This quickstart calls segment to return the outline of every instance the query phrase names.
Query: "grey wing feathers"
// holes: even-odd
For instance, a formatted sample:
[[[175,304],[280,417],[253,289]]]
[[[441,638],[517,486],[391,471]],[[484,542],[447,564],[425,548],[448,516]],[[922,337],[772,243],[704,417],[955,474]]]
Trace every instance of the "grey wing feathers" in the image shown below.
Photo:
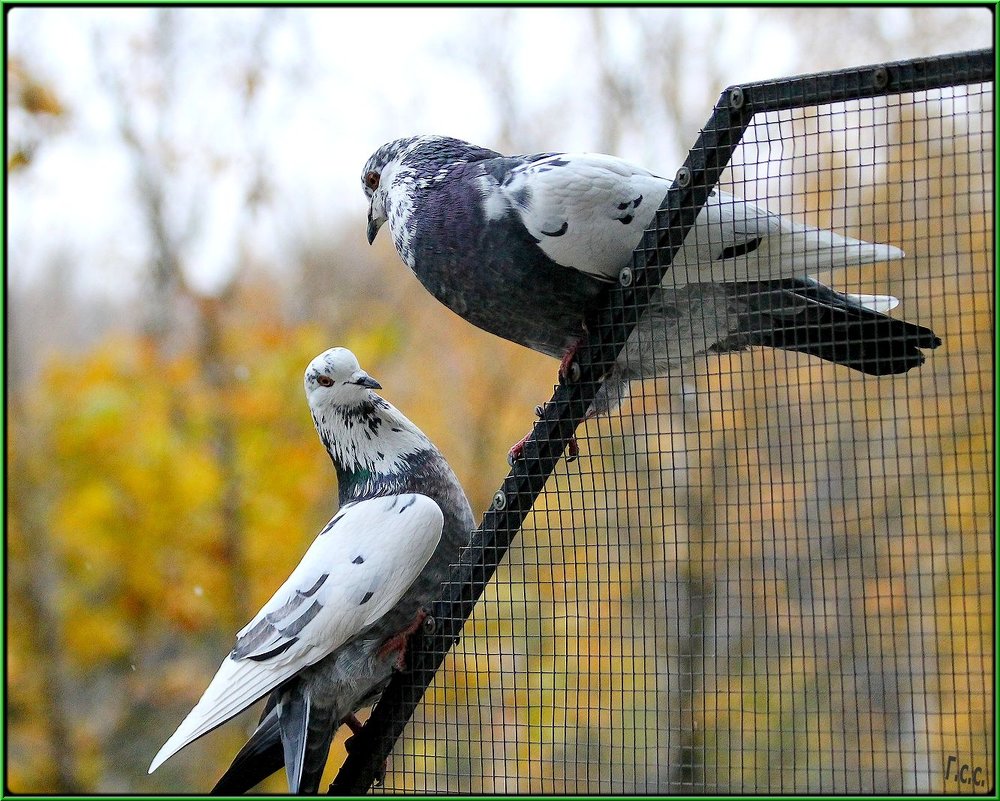
[[[323,607],[313,596],[329,578],[329,573],[322,573],[310,588],[303,590],[295,590],[287,602],[273,612],[267,614],[239,636],[230,656],[234,658],[245,658],[262,661],[282,653],[297,642],[297,636],[305,626],[319,614]]]

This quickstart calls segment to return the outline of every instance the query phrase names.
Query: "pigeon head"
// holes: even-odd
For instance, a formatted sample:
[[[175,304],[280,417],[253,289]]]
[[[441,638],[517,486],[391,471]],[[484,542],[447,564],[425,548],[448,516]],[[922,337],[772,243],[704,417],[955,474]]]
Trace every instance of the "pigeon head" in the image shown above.
[[[304,382],[307,398],[311,407],[316,408],[320,406],[356,406],[371,399],[371,389],[380,389],[381,385],[365,372],[352,352],[344,348],[332,348],[314,358],[305,371]]]
[[[403,486],[414,458],[422,458],[437,451],[421,431],[387,401],[371,391],[381,386],[363,370],[352,352],[343,348],[333,348],[317,356],[306,369],[304,383],[311,414],[319,436],[336,468],[342,503]]]
[[[411,205],[404,200],[414,189],[425,189],[435,183],[446,179],[451,168],[457,165],[498,156],[496,152],[454,138],[434,135],[423,135],[394,140],[381,146],[368,159],[362,172],[362,187],[369,202],[367,236],[369,243],[373,242],[382,225],[392,217],[391,228],[404,220]],[[399,249],[399,237],[394,229],[394,238]]]
[[[388,191],[396,171],[408,152],[420,137],[410,137],[393,141],[383,145],[367,160],[362,175],[363,190],[369,202],[367,236],[370,245],[373,242],[380,228],[388,220]]]

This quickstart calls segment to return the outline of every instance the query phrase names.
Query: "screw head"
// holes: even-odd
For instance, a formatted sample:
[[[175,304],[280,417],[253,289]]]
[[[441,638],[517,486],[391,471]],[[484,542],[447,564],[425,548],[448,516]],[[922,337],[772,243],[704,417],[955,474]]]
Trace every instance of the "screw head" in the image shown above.
[[[626,287],[630,286],[632,284],[634,275],[631,267],[623,267],[619,274],[619,282],[621,286]]]
[[[492,506],[494,510],[501,511],[507,507],[507,500],[505,492],[502,490],[498,490],[493,497]]]
[[[731,108],[738,109],[742,107],[744,103],[744,94],[741,87],[734,87],[729,90],[728,101]]]
[[[676,172],[675,181],[679,187],[683,188],[688,186],[691,182],[692,177],[690,169],[686,167],[682,167]]]
[[[889,84],[889,75],[888,70],[884,67],[878,67],[873,71],[872,80],[873,84],[876,89],[883,89]]]

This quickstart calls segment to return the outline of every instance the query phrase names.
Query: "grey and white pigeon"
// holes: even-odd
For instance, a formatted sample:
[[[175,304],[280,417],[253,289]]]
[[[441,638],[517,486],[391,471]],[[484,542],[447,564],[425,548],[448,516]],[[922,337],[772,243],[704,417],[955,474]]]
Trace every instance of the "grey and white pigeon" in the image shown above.
[[[582,324],[588,311],[603,300],[607,286],[618,278],[672,182],[613,156],[585,153],[548,153],[508,156],[449,137],[419,136],[395,140],[380,147],[367,161],[361,179],[369,202],[367,235],[370,243],[386,221],[399,256],[435,297],[466,320],[491,333],[562,360],[561,378],[585,332]],[[931,330],[886,315],[899,302],[891,296],[843,294],[808,277],[808,272],[899,259],[904,253],[894,246],[868,243],[799,223],[717,189],[712,191],[652,302],[595,399],[591,413],[608,412],[624,399],[630,381],[664,374],[702,354],[736,351],[759,345],[804,352],[873,375],[903,373],[925,361],[920,349],[941,344]]]
[[[236,643],[198,703],[153,759],[150,773],[173,754],[270,693],[258,727],[212,792],[227,794],[245,792],[284,765],[291,793],[314,793],[318,789],[333,736],[342,722],[357,730],[356,711],[374,702],[396,669],[403,667],[407,637],[417,628],[475,526],[469,503],[453,471],[431,441],[397,409],[372,391],[381,386],[362,369],[351,351],[335,347],[314,359],[305,372],[305,389],[315,426],[335,466],[339,483],[340,511],[322,530],[293,573],[252,621],[238,633]]]

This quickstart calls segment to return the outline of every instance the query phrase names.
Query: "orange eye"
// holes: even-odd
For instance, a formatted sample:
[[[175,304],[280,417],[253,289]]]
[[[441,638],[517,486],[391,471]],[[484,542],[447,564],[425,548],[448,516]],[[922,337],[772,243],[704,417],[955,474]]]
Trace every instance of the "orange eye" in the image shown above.
[[[380,180],[380,176],[379,173],[373,171],[366,174],[364,181],[365,185],[371,190],[374,191],[378,189]]]
[[[317,378],[317,382],[324,387],[329,387],[333,385],[334,381],[326,375],[321,375]]]

